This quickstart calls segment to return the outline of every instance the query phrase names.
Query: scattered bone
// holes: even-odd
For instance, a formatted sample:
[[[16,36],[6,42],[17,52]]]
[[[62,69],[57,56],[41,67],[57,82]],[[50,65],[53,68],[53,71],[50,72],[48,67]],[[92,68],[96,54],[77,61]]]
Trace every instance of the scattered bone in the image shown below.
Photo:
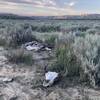
[[[7,77],[0,77],[0,82],[12,82],[13,80],[13,78]]]
[[[50,72],[50,71],[46,73],[45,76],[45,81],[43,82],[43,86],[46,87],[53,85],[53,84],[57,78],[58,78],[59,74],[55,72]]]
[[[51,51],[51,49],[47,47],[44,48],[46,49],[44,50]]]
[[[50,48],[43,44],[36,41],[31,41],[33,42],[29,42],[25,44],[25,48],[29,51],[33,51],[31,50],[37,51],[42,50],[51,51],[51,48]]]

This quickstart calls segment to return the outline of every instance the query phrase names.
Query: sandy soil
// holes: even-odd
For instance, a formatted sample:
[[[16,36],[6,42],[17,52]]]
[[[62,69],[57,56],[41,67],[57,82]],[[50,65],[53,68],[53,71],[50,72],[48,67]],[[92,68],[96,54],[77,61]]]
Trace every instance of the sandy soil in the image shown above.
[[[40,54],[34,54],[34,59],[36,56],[36,60],[33,66],[18,65],[9,63],[4,55],[5,51],[6,52],[1,46],[0,51],[0,100],[100,100],[100,90],[96,90],[85,87],[76,86],[74,87],[70,87],[62,88],[58,86],[60,85],[55,85],[51,87],[47,88],[43,88],[42,85],[43,80],[44,78],[43,67],[46,62],[47,64],[47,62],[44,58],[46,57],[47,59],[48,54],[44,53]]]

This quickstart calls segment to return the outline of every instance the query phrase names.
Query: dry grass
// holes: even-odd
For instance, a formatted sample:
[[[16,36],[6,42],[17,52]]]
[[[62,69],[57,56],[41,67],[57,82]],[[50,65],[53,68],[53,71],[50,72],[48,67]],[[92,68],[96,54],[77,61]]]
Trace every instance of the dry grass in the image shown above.
[[[32,65],[33,61],[32,54],[22,49],[17,49],[15,50],[9,50],[6,55],[6,56],[10,62],[18,64],[19,63],[23,63],[28,65]]]

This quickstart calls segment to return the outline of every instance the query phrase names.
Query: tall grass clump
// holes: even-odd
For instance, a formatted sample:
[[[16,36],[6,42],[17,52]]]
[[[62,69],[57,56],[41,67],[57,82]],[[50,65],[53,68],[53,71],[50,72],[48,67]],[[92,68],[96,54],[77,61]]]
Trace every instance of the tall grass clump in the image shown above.
[[[33,61],[32,54],[22,49],[16,49],[12,50],[8,50],[8,51],[5,55],[8,59],[8,61],[14,63],[18,64],[21,63],[29,65],[32,65]]]
[[[57,47],[56,54],[57,60],[56,65],[56,69],[60,72],[65,76],[79,76],[80,74],[80,62],[78,61],[76,56],[73,52],[72,48],[70,48],[67,46],[64,45],[62,46],[58,48]]]
[[[59,41],[56,47],[56,51],[55,49],[56,53],[56,60],[54,64],[53,65],[53,70],[55,70],[60,73],[63,75],[61,76],[69,76],[71,77],[74,76],[72,77],[76,76],[80,76],[81,66],[80,68],[81,63],[80,60],[78,60],[76,55],[74,54],[72,46],[71,46],[73,41],[71,40],[66,41],[68,40],[66,40],[62,40],[64,41]]]
[[[22,28],[24,27],[18,28],[15,27],[13,31],[11,32],[10,37],[8,41],[9,41],[9,45],[13,47],[15,47],[25,43],[28,42],[35,40],[36,40],[36,37],[32,34],[32,30],[31,27],[29,27],[26,29]]]

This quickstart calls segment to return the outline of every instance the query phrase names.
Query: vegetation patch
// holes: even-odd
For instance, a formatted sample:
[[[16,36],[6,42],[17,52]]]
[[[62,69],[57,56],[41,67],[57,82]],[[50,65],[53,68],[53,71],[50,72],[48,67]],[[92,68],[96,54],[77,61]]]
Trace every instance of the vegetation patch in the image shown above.
[[[54,47],[55,45],[55,41],[57,37],[58,36],[52,35],[50,37],[49,35],[47,39],[46,37],[45,43],[49,45],[48,46]]]
[[[32,65],[33,61],[32,54],[22,49],[17,49],[15,50],[9,50],[6,54],[6,56],[10,62],[18,64],[19,63],[23,63],[28,65]]]
[[[60,26],[47,25],[43,25],[41,26],[32,26],[32,30],[34,31],[41,32],[53,32],[60,31]]]
[[[57,48],[56,49],[56,62],[54,63],[52,68],[54,68],[52,69],[60,73],[64,76],[71,76],[69,77],[76,76],[80,76],[81,69],[80,65],[82,64],[77,60],[77,58],[72,49],[73,48],[71,48],[67,45],[61,45]]]
[[[13,33],[12,31],[10,35],[11,36],[10,40],[8,41],[10,41],[9,46],[15,47],[19,45],[23,44],[27,42],[30,42],[37,39],[36,38],[32,33],[32,31],[31,27],[30,27],[26,29],[20,28],[22,29],[15,29]]]
[[[6,46],[6,44],[7,44],[5,39],[0,37],[0,46]]]

